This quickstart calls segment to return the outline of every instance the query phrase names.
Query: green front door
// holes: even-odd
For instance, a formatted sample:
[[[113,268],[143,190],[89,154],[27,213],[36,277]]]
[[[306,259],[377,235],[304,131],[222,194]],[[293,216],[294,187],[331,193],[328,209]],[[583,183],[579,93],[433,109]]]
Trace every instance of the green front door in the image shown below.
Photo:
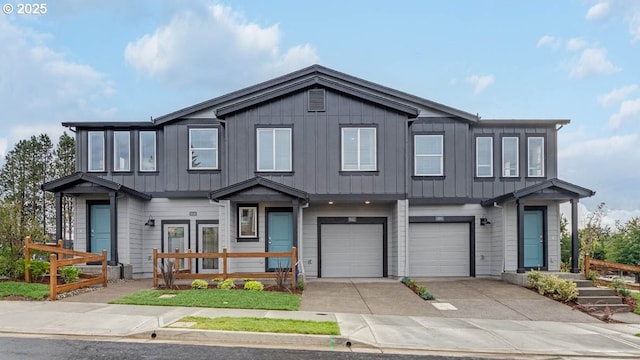
[[[90,230],[90,242],[89,246],[90,252],[94,253],[101,254],[103,250],[107,250],[107,259],[111,260],[111,236],[110,213],[110,205],[102,204],[92,204],[89,206],[90,218],[90,222],[89,226]]]
[[[534,210],[525,210],[524,217],[524,268],[542,268],[546,266],[544,259],[544,211],[540,209]]]
[[[293,244],[293,214],[289,211],[284,212],[280,211],[268,211],[267,214],[267,252],[290,252]],[[269,257],[267,263],[267,270],[273,270],[279,267],[284,268],[291,268],[290,258],[275,258]]]

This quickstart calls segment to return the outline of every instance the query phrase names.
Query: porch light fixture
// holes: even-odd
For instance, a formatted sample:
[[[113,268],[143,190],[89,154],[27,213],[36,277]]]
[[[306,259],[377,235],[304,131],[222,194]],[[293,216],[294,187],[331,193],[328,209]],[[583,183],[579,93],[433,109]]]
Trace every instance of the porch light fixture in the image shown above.
[[[491,223],[486,217],[482,217],[480,220],[480,225],[482,226],[491,224]]]
[[[154,227],[155,225],[155,219],[150,216],[149,217],[148,221],[144,224],[145,226]]]
[[[333,200],[329,200],[328,203],[329,205],[333,205],[334,203],[334,201]]]
[[[367,200],[366,199],[364,203],[367,205],[368,205],[372,202],[368,200]]]

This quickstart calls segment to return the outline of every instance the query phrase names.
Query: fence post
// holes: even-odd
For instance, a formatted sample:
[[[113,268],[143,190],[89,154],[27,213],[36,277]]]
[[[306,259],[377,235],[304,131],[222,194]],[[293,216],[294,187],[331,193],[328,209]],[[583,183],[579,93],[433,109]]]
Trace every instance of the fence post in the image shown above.
[[[175,270],[178,271],[180,270],[180,265],[179,258],[175,256],[174,261]],[[176,247],[175,249],[175,253],[178,254],[179,252],[179,248]]]
[[[153,270],[153,287],[156,288],[158,287],[158,280],[157,261],[157,255],[158,251],[157,248],[153,248],[153,264],[152,262]]]
[[[225,246],[223,249],[223,279],[225,279],[226,281],[228,268],[227,259],[227,249]]]
[[[30,236],[26,236],[25,239],[25,281],[28,283],[32,282],[31,281],[30,271],[29,267],[31,260]]]
[[[189,256],[185,261],[187,261],[187,269],[189,274],[193,273],[192,272],[192,260]],[[191,254],[192,253],[191,249],[187,249],[187,254]]]
[[[589,278],[590,268],[590,257],[588,253],[585,253],[584,260],[584,264],[585,278],[587,279]]]
[[[292,290],[295,290],[297,285],[296,283],[297,281],[297,249],[294,245],[291,250],[291,273],[292,281]]]
[[[108,278],[107,275],[108,271],[107,266],[107,252],[104,248],[102,251],[102,264],[101,262],[102,267],[103,285],[105,287],[107,287],[107,282]]]
[[[57,258],[56,254],[51,253],[53,254],[50,254],[50,270],[49,274],[50,278],[50,299],[51,301],[55,301],[57,297]]]

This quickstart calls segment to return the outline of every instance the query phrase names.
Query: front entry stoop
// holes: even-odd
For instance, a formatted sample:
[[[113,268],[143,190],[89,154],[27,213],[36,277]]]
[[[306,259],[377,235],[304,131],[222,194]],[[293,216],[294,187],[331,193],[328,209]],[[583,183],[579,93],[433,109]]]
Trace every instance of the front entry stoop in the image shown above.
[[[623,303],[621,297],[616,295],[615,290],[608,288],[593,286],[593,282],[589,280],[572,280],[577,284],[579,295],[578,293],[577,303],[586,307],[590,310],[597,313],[606,313],[608,308],[611,313],[622,312],[628,312],[632,310],[629,305]]]

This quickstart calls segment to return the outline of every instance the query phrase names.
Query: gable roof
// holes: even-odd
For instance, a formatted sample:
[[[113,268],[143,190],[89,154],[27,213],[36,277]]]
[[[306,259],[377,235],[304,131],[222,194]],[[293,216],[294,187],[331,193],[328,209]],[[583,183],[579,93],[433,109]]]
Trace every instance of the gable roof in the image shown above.
[[[241,182],[213,191],[209,195],[209,199],[216,201],[227,198],[236,194],[248,191],[254,188],[259,187],[265,188],[288,196],[292,198],[296,198],[307,201],[309,197],[307,192],[291,187],[282,184],[262,177],[255,177]]]
[[[125,193],[144,200],[151,200],[151,195],[144,193],[138,191],[115,182],[97,177],[83,172],[76,172],[74,174],[60,178],[44,184],[41,187],[42,190],[52,192],[61,192],[74,186],[83,183],[88,183],[102,187],[108,190]]]
[[[313,65],[306,68],[215,98],[181,109],[154,119],[154,125],[161,125],[210,108],[216,108],[216,116],[223,117],[227,114],[285,94],[290,92],[317,85],[323,86],[353,95],[397,110],[407,114],[412,117],[416,117],[420,112],[420,108],[427,108],[475,123],[479,116],[406,93],[365,80],[318,65]]]
[[[495,203],[502,203],[511,200],[524,198],[544,193],[549,194],[551,198],[563,199],[568,198],[581,198],[595,196],[595,191],[583,187],[555,178],[553,178],[531,186],[495,197],[481,202],[481,206],[489,206]]]

